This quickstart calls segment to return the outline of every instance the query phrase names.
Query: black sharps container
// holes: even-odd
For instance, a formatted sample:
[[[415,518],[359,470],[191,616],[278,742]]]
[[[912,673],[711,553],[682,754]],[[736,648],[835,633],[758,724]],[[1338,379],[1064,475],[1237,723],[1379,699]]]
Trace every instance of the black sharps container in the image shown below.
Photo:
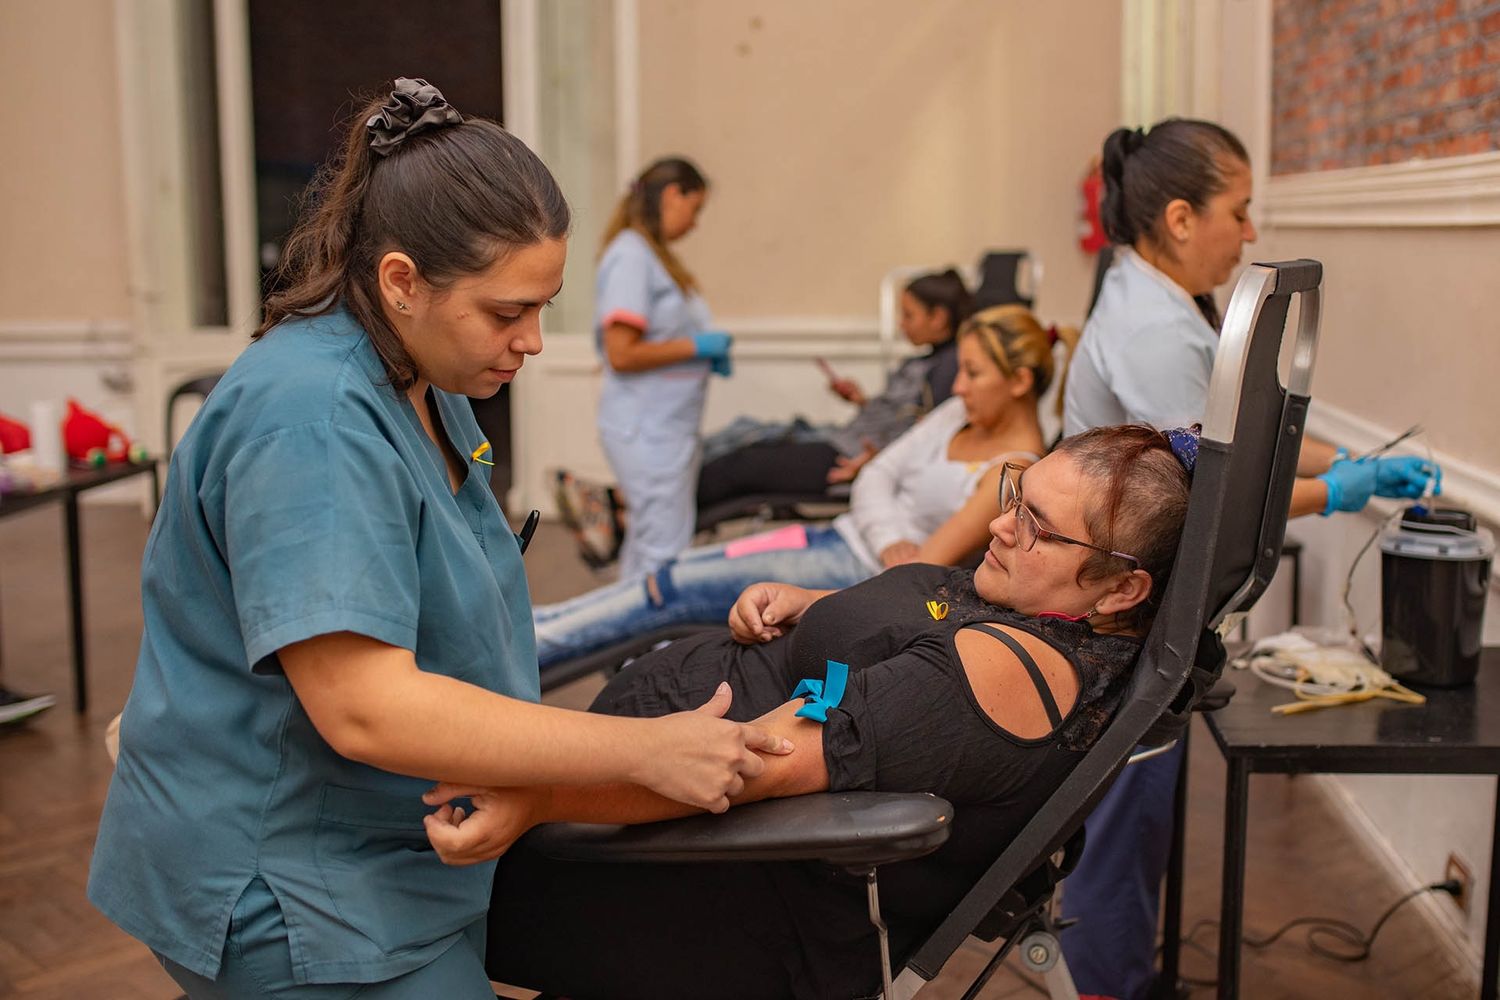
[[[1382,668],[1400,681],[1439,687],[1456,687],[1474,683],[1482,646],[1482,625],[1495,541],[1489,531],[1477,527],[1471,512],[1443,507],[1424,512],[1415,507],[1407,510],[1398,525],[1382,536]]]

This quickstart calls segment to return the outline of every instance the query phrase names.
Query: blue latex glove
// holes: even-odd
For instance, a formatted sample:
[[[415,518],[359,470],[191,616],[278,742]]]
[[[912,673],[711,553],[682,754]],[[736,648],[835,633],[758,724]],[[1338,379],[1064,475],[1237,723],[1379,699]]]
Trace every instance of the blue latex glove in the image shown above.
[[[1430,480],[1433,486],[1432,495],[1441,494],[1441,468],[1415,456],[1396,456],[1376,459],[1376,495],[1388,498],[1414,498],[1422,496]]]
[[[720,331],[700,331],[691,335],[694,345],[694,354],[695,358],[723,359],[727,360],[732,342],[732,338],[730,334]]]
[[[1365,506],[1376,490],[1378,461],[1360,461],[1341,458],[1335,460],[1328,471],[1317,477],[1327,484],[1327,502],[1322,514],[1326,516],[1338,511],[1357,512]]]
[[[733,369],[733,363],[731,357],[726,355],[719,357],[714,357],[711,361],[710,368],[713,373],[722,377],[731,377]]]

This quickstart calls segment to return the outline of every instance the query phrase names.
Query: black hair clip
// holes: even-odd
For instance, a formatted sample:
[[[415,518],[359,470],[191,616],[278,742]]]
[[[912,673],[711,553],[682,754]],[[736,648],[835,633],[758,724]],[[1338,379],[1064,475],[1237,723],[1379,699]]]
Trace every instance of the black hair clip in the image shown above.
[[[397,78],[389,102],[367,120],[366,127],[370,137],[370,148],[379,156],[388,156],[409,137],[432,129],[463,123],[463,116],[447,102],[440,91],[423,79]]]

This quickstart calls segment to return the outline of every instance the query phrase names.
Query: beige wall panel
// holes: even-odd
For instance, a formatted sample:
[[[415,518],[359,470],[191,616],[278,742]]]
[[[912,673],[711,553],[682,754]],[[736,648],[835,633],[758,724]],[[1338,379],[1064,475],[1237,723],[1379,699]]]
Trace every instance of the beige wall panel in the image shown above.
[[[0,131],[10,144],[0,170],[0,205],[4,205],[5,231],[0,241],[0,323],[34,320],[129,320],[127,266],[113,4],[108,0],[5,0],[0,6]]]
[[[1500,440],[1496,434],[1496,382],[1500,377],[1500,316],[1494,301],[1500,282],[1500,228],[1295,230],[1281,227],[1246,252],[1249,259],[1316,258],[1326,267],[1323,325],[1313,391],[1314,397],[1396,432],[1420,421],[1434,448],[1494,473],[1500,473]]]
[[[970,263],[983,247],[1026,246],[1041,255],[1047,268],[1039,310],[1051,319],[1077,320],[1086,304],[1093,262],[1075,246],[1078,178],[1118,116],[1119,6],[1115,0],[1070,0],[1060,3],[875,0],[824,2],[697,3],[690,0],[641,0],[641,150],[645,158],[676,151],[698,159],[715,186],[700,229],[681,247],[719,316],[870,315],[881,275],[898,264]]]

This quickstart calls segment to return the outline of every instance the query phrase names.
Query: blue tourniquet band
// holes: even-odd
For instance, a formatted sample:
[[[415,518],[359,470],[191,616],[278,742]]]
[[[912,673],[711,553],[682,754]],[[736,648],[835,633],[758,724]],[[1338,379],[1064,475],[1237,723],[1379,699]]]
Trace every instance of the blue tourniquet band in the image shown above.
[[[796,717],[808,718],[826,724],[828,711],[840,704],[845,692],[849,668],[847,664],[827,659],[826,680],[806,678],[802,680],[792,694],[792,698],[804,698],[805,704],[795,712]]]

